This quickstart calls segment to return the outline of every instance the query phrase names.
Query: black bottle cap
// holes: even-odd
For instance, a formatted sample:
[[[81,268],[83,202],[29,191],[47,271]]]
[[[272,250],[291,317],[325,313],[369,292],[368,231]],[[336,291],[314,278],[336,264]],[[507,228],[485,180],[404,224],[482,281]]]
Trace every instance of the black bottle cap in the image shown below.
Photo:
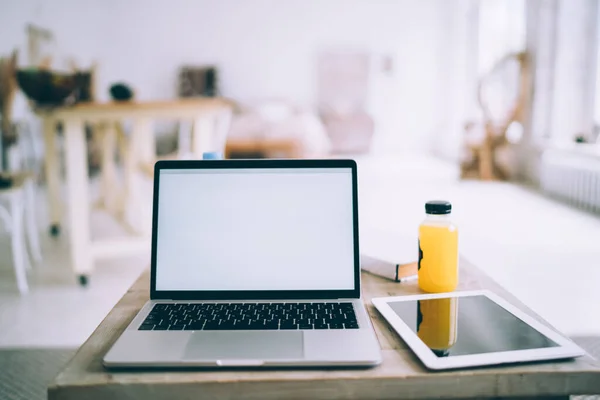
[[[438,200],[434,200],[432,201],[428,201],[425,205],[425,210],[427,214],[434,214],[438,215],[443,214],[447,214],[451,213],[452,206],[450,202],[446,201]]]

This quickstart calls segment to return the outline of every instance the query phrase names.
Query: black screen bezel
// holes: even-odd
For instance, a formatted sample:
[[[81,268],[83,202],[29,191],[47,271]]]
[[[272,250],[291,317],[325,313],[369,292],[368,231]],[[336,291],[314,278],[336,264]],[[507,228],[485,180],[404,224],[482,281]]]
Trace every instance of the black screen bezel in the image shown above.
[[[179,160],[159,161],[155,164],[154,173],[151,261],[151,276],[150,299],[171,300],[263,300],[286,299],[327,299],[360,298],[360,267],[358,211],[357,166],[355,160],[343,160],[338,159],[334,160]],[[267,169],[269,168],[299,169],[314,168],[350,168],[352,176],[353,237],[354,247],[354,289],[346,290],[286,290],[280,291],[272,290],[224,291],[197,291],[193,290],[169,291],[162,291],[156,290],[156,268],[158,209],[160,178],[160,171],[170,169]]]

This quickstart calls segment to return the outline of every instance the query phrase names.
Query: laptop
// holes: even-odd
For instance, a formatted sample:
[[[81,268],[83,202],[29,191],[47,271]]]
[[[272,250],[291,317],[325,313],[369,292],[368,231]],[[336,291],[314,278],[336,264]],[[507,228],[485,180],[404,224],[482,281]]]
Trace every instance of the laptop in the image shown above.
[[[160,161],[155,164],[154,184],[150,298],[105,356],[103,362],[106,367],[267,367],[374,366],[381,362],[380,347],[361,298],[360,283],[357,183],[357,166],[353,160],[211,160],[207,161]]]

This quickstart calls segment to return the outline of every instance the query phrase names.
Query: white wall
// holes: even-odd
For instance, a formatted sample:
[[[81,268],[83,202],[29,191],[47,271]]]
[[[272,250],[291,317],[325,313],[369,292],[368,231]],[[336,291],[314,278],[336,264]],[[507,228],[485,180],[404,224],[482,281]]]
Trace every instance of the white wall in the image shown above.
[[[478,106],[476,102],[477,74],[478,38],[477,21],[479,8],[477,0],[459,0],[444,3],[445,10],[440,19],[440,23],[442,37],[438,44],[437,63],[443,67],[438,70],[435,83],[435,103],[436,125],[431,141],[431,146],[434,153],[440,157],[452,161],[457,161],[461,159],[464,141],[464,124],[470,120],[478,120]]]
[[[140,99],[174,98],[177,68],[184,64],[214,64],[219,67],[222,94],[244,101],[270,97],[287,97],[307,106],[314,103],[316,90],[315,65],[316,54],[323,49],[340,47],[370,50],[377,56],[389,55],[396,60],[392,76],[374,75],[374,105],[378,107],[386,106],[385,119],[379,125],[385,130],[378,141],[380,148],[409,151],[430,149],[434,122],[435,74],[442,66],[437,55],[440,40],[445,34],[441,22],[447,15],[448,1],[440,0],[175,0],[166,1],[69,0],[0,0],[0,52],[5,53],[17,45],[25,51],[25,23],[31,22],[54,31],[63,54],[75,55],[83,66],[96,59],[100,62],[98,81],[101,100],[107,98],[106,89],[110,83],[120,80],[133,84]]]

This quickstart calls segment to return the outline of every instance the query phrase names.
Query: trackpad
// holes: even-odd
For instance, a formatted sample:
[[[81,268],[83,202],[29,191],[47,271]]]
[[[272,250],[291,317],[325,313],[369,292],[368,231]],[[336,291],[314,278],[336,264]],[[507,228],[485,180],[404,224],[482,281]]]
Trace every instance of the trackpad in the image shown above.
[[[208,331],[206,332],[195,332],[186,345],[184,359],[197,360],[222,360],[226,359],[243,360],[296,359],[302,359],[304,355],[303,332],[283,331]]]

